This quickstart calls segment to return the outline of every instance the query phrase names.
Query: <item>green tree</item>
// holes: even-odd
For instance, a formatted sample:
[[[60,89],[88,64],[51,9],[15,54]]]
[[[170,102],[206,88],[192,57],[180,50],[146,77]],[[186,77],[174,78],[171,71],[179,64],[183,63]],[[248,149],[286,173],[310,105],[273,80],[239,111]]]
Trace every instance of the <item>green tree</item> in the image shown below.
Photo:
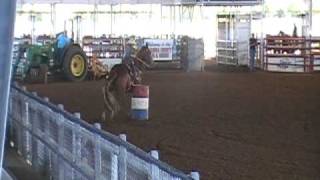
[[[263,8],[266,15],[270,14],[271,12],[270,7],[266,4],[262,5],[265,6]]]
[[[282,9],[278,9],[276,12],[275,16],[280,18],[285,17],[285,11]]]
[[[288,7],[287,12],[292,16],[296,16],[302,13],[300,9],[299,8],[294,5],[296,4],[290,4]]]

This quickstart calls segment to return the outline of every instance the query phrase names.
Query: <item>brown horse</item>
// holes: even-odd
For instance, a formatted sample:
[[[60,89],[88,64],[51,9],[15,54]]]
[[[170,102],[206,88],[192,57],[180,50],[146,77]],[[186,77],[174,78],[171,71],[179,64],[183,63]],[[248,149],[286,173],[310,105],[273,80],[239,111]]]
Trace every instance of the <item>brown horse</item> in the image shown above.
[[[153,61],[151,54],[151,52],[147,46],[143,46],[138,52],[135,56],[131,56],[133,62],[133,66],[126,64],[118,64],[113,67],[110,72],[106,80],[106,82],[103,88],[104,104],[104,111],[102,115],[102,119],[107,120],[107,118],[112,120],[116,114],[118,114],[122,107],[128,108],[128,95],[131,89],[133,84],[137,84],[141,83],[141,72],[148,68],[152,65]],[[136,68],[136,71],[133,69]]]

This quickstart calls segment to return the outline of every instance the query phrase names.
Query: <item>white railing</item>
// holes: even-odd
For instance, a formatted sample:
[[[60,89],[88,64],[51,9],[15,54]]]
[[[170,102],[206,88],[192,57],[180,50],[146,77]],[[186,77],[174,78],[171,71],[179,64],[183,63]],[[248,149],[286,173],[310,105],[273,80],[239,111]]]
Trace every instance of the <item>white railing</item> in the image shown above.
[[[187,175],[176,169],[158,160],[158,151],[151,151],[149,154],[131,144],[126,141],[126,135],[116,136],[101,130],[98,124],[93,126],[80,119],[80,113],[71,114],[63,110],[63,105],[56,106],[49,102],[48,98],[43,99],[37,96],[36,93],[29,93],[25,89],[15,86],[11,88],[9,116],[11,140],[11,144],[16,148],[18,153],[37,171],[45,177],[52,179],[65,180],[98,180],[102,179],[113,180],[199,180],[199,173],[193,172]]]

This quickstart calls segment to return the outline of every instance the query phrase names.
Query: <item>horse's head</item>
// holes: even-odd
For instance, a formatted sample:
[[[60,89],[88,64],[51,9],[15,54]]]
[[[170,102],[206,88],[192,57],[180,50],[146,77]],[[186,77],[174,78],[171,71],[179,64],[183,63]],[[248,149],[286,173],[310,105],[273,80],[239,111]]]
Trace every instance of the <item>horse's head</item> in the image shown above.
[[[140,59],[150,67],[152,66],[153,62],[152,54],[149,48],[148,49],[148,45],[144,46],[138,51],[138,52],[136,56],[137,57]],[[141,64],[143,63],[138,63]]]

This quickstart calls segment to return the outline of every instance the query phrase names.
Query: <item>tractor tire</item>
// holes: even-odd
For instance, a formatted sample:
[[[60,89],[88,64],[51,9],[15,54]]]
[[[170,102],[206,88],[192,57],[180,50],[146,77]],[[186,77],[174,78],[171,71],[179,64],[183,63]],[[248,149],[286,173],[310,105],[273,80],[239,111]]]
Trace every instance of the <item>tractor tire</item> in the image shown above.
[[[63,58],[63,71],[66,78],[67,79],[71,81],[75,81],[77,82],[82,81],[86,78],[88,71],[88,64],[86,55],[83,50],[79,46],[75,45],[71,45],[68,49]]]

